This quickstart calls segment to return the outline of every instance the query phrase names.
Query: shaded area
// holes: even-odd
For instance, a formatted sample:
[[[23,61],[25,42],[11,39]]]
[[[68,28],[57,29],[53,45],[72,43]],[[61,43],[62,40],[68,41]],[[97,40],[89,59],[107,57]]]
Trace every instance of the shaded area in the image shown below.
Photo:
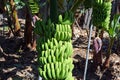
[[[97,68],[96,72],[93,71],[94,67],[93,66],[93,60],[91,59],[89,59],[88,63],[88,67],[86,79],[89,80],[119,80],[120,78],[120,57],[115,54],[114,54],[112,55],[111,56],[110,67],[106,70],[103,72],[100,70],[100,67]],[[73,58],[75,59],[73,63],[74,64],[73,75],[75,78],[75,80],[82,80],[84,75],[85,60],[87,60],[85,58],[81,57],[81,54],[83,53],[78,53],[80,54],[76,54]]]
[[[21,49],[23,44],[23,42],[22,38],[12,38],[0,37],[0,47],[1,45],[0,54],[0,80],[8,80],[6,79],[10,80],[8,79],[17,80],[37,80],[38,77],[37,64],[38,66],[37,61],[37,52],[33,51],[24,51]]]
[[[87,42],[86,37],[82,36],[79,36],[78,38],[73,41],[73,43],[72,43],[74,48],[78,48],[81,47],[84,48],[82,47],[86,48],[87,46]]]
[[[91,40],[90,54],[89,56],[88,67],[86,79],[89,80],[120,80],[120,56],[116,54],[116,50],[118,49],[115,49],[116,47],[115,43],[116,44],[117,44],[115,40],[115,42],[114,45],[112,49],[112,53],[110,59],[110,66],[107,70],[103,71],[102,72],[99,66],[95,72],[92,70],[94,69],[93,64],[93,47],[92,43],[93,44]],[[84,72],[85,62],[86,58],[87,42],[88,44],[87,40],[87,36],[81,36],[81,33],[79,38],[76,38],[76,40],[73,40],[73,44],[74,50],[73,58],[74,62],[73,63],[75,68],[73,70],[73,75],[75,78],[75,80],[83,80]],[[102,48],[103,59],[102,59],[104,63],[105,57],[104,55],[106,54],[108,46],[109,43],[108,38],[104,38],[103,41],[104,46]],[[92,40],[94,39],[93,37]]]

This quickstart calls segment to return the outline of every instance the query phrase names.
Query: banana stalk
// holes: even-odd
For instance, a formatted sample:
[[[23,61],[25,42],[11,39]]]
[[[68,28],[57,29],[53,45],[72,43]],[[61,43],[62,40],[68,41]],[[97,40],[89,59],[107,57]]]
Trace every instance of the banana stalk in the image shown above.
[[[55,23],[56,22],[57,22],[58,13],[57,8],[58,7],[57,4],[57,0],[50,0],[50,17],[51,21]]]

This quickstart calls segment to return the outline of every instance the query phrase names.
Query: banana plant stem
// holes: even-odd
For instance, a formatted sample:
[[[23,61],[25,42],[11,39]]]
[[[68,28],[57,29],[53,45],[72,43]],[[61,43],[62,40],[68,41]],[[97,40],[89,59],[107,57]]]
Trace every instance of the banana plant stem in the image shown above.
[[[114,38],[110,38],[109,44],[107,57],[111,55],[110,54],[112,53],[112,47],[114,42]]]
[[[86,77],[88,65],[89,52],[90,47],[91,37],[93,25],[91,25],[90,30],[90,32],[89,37],[87,50],[86,55],[86,60],[84,72],[84,79],[82,80],[86,80]]]

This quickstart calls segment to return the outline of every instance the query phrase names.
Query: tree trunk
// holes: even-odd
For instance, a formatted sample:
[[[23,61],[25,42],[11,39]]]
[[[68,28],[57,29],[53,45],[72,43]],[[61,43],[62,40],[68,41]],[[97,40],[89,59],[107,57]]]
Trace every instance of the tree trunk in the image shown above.
[[[120,38],[118,36],[117,43],[118,41],[117,48],[117,54],[120,54]]]
[[[107,53],[105,62],[103,64],[103,70],[106,70],[104,69],[109,68],[110,64],[110,55],[112,52],[112,47],[114,42],[114,38],[110,38],[110,44],[109,42],[108,52]]]
[[[0,13],[4,13],[5,11],[5,4],[6,0],[0,0]]]
[[[100,50],[98,53],[95,53],[94,51],[93,62],[93,68],[94,66],[93,71],[96,71],[98,66],[100,66],[101,68],[102,62],[102,54]]]
[[[104,30],[102,29],[99,35],[100,38],[103,39]]]
[[[17,10],[15,9],[15,5],[14,0],[10,0],[11,9],[12,11],[12,15],[11,13],[12,17],[14,26],[14,32],[15,36],[20,36],[20,24],[18,19]]]
[[[36,41],[36,35],[33,31],[33,35],[32,46],[32,50],[35,51],[36,51],[36,44],[37,46]]]
[[[58,20],[58,11],[57,6],[58,8],[57,1],[58,0],[50,0],[50,18],[53,23],[56,23]]]
[[[24,37],[25,43],[25,47],[30,48],[31,48],[32,44],[32,32],[33,28],[31,22],[32,21],[30,12],[27,6],[26,8],[26,17],[25,28]]]
[[[102,62],[102,52],[100,48],[100,51],[98,53],[94,52],[93,56],[93,60],[94,72],[96,70],[99,65],[101,68]],[[104,30],[101,30],[99,34],[99,27],[96,27],[96,30],[95,37],[99,37],[100,38],[102,43],[100,44],[102,44],[101,46],[102,48],[103,42],[102,42]],[[94,45],[94,44],[93,43],[93,45]]]

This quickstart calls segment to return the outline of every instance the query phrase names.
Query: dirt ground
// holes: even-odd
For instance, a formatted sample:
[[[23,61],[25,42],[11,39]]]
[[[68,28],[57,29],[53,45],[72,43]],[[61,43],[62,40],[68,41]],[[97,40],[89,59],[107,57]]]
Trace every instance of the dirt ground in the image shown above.
[[[37,64],[38,66],[37,59],[37,55],[38,55],[37,51],[23,51],[22,48],[23,44],[24,46],[23,38],[21,37],[18,38],[14,37],[8,38],[10,37],[4,36],[0,36],[0,80],[38,80],[38,75]],[[88,38],[87,35],[86,30],[85,30],[75,27],[73,42],[73,46],[74,50],[73,56],[72,56],[74,61],[73,64],[74,64],[73,75],[75,78],[75,80],[82,80],[83,78],[84,71],[87,46],[88,42]],[[87,76],[87,80],[120,80],[120,56],[113,52],[111,55],[110,67],[106,70],[107,71],[101,72],[99,68],[98,69],[96,72],[92,72],[91,69],[93,68],[92,65],[93,61],[92,60],[93,52],[92,41],[94,38],[94,32],[93,30],[92,37],[90,51],[88,66]],[[105,42],[108,42],[106,38],[103,42],[107,44],[103,47],[103,54],[105,54],[106,50],[105,50],[107,46],[108,43]]]
[[[92,57],[93,59],[93,49],[92,42],[94,38],[95,31],[93,29],[92,34],[92,38],[91,43],[89,56],[88,67],[86,79],[89,80],[120,80],[120,56],[115,53],[115,49],[114,48],[116,44],[114,45],[110,59],[110,67],[106,70],[102,72],[98,66],[98,68],[95,73],[94,71],[93,73],[92,69],[95,67],[92,67],[93,62]],[[75,34],[77,38],[76,37],[74,41],[73,39],[74,54],[73,55],[74,65],[75,67],[73,71],[73,76],[75,76],[75,80],[82,80],[83,78],[85,64],[86,58],[87,47],[88,41],[88,37],[87,37],[88,35],[86,34],[86,30],[83,30],[77,27],[75,27],[75,32],[77,32],[73,34]],[[102,50],[103,57],[103,61],[105,60],[105,56],[104,56],[106,53],[108,45],[108,35],[109,34],[105,33],[104,34],[103,45],[104,43]]]

